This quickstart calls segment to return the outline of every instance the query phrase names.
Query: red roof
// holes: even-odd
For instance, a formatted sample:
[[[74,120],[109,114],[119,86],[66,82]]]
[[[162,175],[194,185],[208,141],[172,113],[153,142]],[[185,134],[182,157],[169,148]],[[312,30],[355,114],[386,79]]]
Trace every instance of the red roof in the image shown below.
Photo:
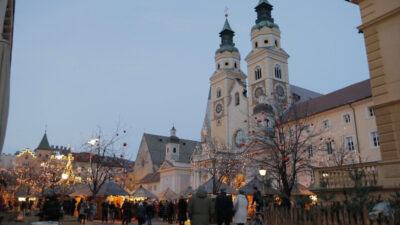
[[[301,119],[302,118],[313,115],[335,108],[362,100],[367,98],[372,97],[372,93],[369,79],[362,81],[357,83],[338,90],[325,95],[303,102],[297,105],[295,109]]]

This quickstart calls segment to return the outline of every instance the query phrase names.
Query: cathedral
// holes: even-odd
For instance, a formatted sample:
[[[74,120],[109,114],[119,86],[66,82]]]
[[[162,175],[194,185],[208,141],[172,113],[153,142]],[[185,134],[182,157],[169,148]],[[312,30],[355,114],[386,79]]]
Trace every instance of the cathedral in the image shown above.
[[[321,135],[316,137],[305,150],[314,167],[329,167],[336,166],[336,158],[341,157],[341,164],[358,163],[380,161],[380,149],[372,98],[370,80],[365,80],[324,95],[290,84],[289,79],[288,61],[289,55],[284,49],[281,41],[280,30],[272,15],[273,6],[266,0],[260,0],[255,8],[256,16],[255,24],[251,28],[251,50],[246,57],[247,70],[245,73],[240,67],[241,56],[239,49],[235,47],[234,32],[227,17],[219,34],[221,41],[219,47],[215,53],[215,71],[210,78],[210,85],[205,116],[201,132],[201,142],[181,139],[176,136],[176,130],[172,127],[170,137],[148,134],[144,134],[137,157],[134,170],[136,183],[144,186],[157,194],[169,188],[177,194],[191,186],[195,189],[210,180],[212,174],[196,167],[196,163],[209,161],[210,157],[206,150],[205,143],[213,142],[223,146],[228,153],[240,153],[246,150],[247,134],[258,125],[250,122],[250,118],[263,114],[268,125],[273,131],[273,120],[272,115],[277,110],[271,106],[275,102],[300,108],[308,107],[308,112],[302,112],[310,125],[308,132],[312,130],[322,130]],[[253,165],[240,173],[243,185],[253,179],[258,173],[257,165]],[[315,182],[313,171],[298,178],[298,182],[306,186],[310,186]]]

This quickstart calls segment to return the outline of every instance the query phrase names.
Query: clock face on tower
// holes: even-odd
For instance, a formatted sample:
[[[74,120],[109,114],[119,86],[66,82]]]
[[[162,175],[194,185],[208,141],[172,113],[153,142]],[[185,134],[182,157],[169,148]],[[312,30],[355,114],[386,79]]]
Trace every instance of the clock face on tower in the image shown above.
[[[223,112],[223,104],[220,102],[218,102],[215,107],[215,112],[217,116],[221,116]]]
[[[278,83],[276,84],[275,85],[275,92],[278,99],[283,100],[286,98],[286,88],[284,87],[285,86],[279,83]]]
[[[245,142],[245,139],[244,132],[241,130],[237,130],[234,135],[234,142],[237,147],[242,147],[241,144],[242,146]]]

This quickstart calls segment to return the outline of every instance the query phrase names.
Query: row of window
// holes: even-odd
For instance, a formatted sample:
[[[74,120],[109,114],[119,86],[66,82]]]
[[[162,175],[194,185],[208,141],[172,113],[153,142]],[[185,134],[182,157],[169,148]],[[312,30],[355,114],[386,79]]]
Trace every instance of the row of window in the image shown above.
[[[236,92],[235,95],[235,104],[236,106],[240,104],[240,96],[238,92]],[[216,93],[216,97],[219,98],[222,96],[222,91],[220,87],[218,87]]]
[[[282,70],[280,65],[278,64],[276,64],[274,68],[274,72],[275,78],[280,79],[282,79]],[[257,66],[254,71],[254,79],[257,80],[261,79],[262,77],[262,71],[260,67],[258,66]]]
[[[352,136],[350,136],[345,138],[345,144],[346,150],[350,151],[354,151],[355,150],[355,146],[354,141]],[[371,139],[371,143],[374,148],[380,147],[379,146],[379,140],[378,133],[375,131],[370,133]],[[325,145],[325,147],[327,155],[329,155],[333,154],[334,148],[333,150],[332,142],[326,142]],[[307,153],[310,158],[314,156],[313,147],[311,145],[307,147]]]
[[[228,67],[229,66],[229,62],[225,62],[225,66]],[[234,68],[237,68],[237,64],[238,63],[234,62]],[[220,69],[221,67],[221,66],[218,62],[217,68]]]
[[[350,114],[344,114],[343,116],[343,120],[345,124],[349,124],[351,122],[351,118]],[[330,128],[330,122],[327,118],[326,120],[323,120],[322,123],[323,128],[326,129]],[[373,108],[369,107],[367,109],[367,113],[369,117],[373,117],[375,116]]]

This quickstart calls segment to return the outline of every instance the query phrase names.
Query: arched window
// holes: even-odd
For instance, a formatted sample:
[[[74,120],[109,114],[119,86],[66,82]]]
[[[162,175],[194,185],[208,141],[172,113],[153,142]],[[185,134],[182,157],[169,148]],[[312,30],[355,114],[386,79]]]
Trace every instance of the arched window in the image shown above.
[[[275,46],[278,47],[278,40],[275,40]]]
[[[236,69],[237,67],[237,63],[235,61],[234,66]]]
[[[258,48],[258,42],[255,42],[255,48]]]
[[[238,92],[236,92],[235,95],[235,105],[239,105],[240,103],[240,97]]]
[[[216,97],[219,98],[222,96],[222,92],[220,87],[218,87],[216,91]]]
[[[258,80],[262,78],[262,74],[261,69],[260,67],[256,67],[255,72],[255,80]]]
[[[280,65],[276,64],[278,65],[275,65],[275,78],[282,79],[282,73]]]
[[[219,63],[217,68],[220,69],[220,65]]]

